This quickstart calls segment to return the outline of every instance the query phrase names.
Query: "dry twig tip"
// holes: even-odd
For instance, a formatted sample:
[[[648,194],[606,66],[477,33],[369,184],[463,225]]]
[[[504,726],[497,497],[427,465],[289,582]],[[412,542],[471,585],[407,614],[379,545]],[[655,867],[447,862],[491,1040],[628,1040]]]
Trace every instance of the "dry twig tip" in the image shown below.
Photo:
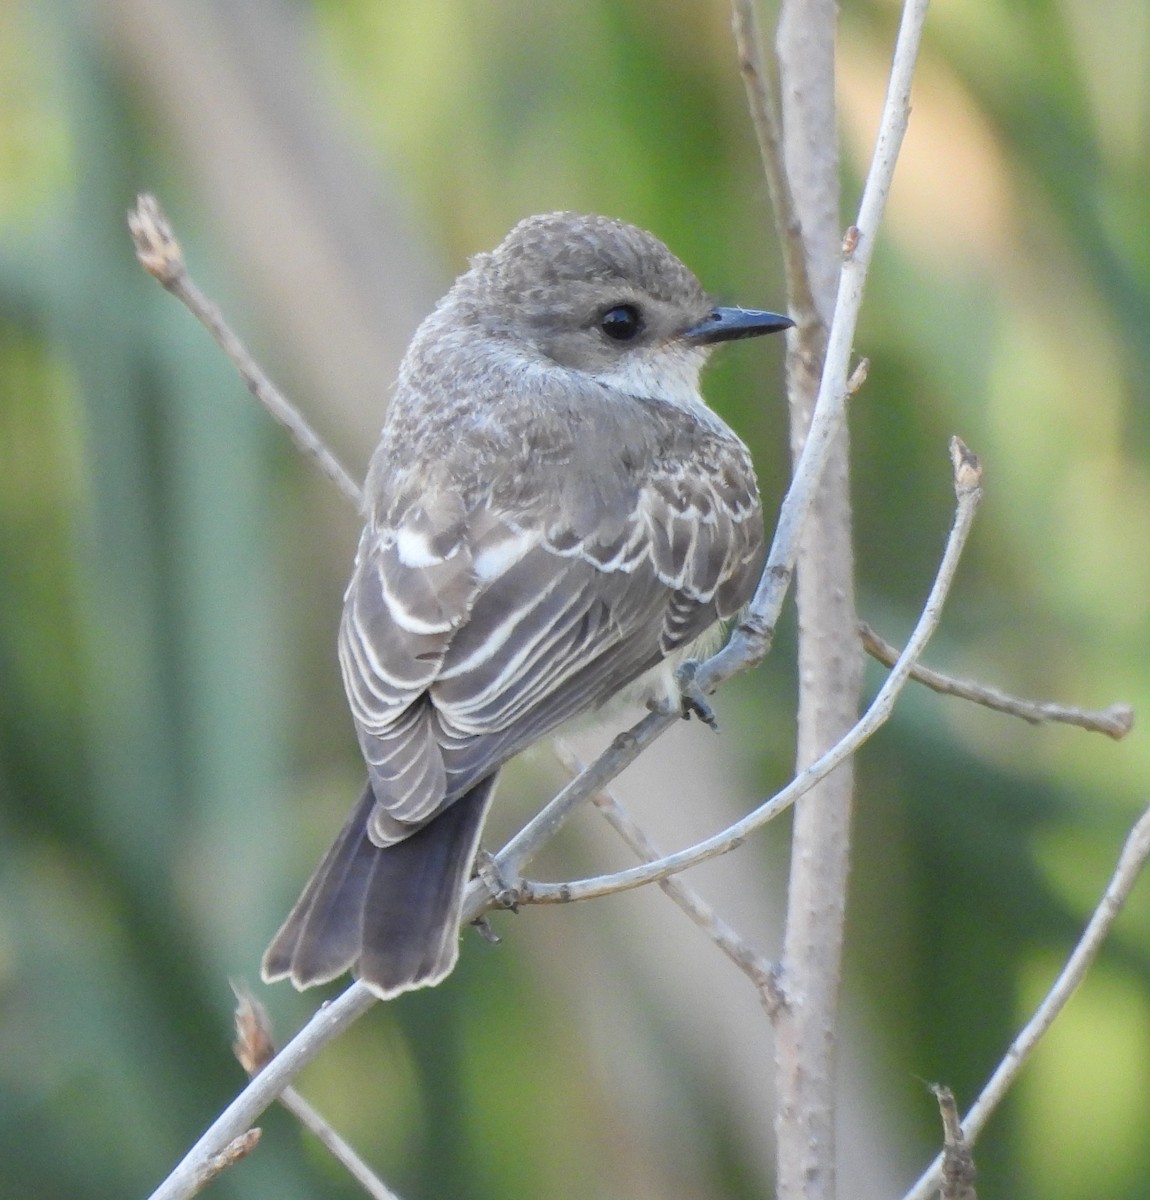
[[[189,273],[181,249],[170,224],[154,196],[142,193],[128,216],[128,223],[140,264],[190,311],[211,335],[238,371],[247,388],[271,416],[287,430],[301,451],[311,457],[360,512],[363,507],[362,490],[301,414],[272,383],[228,324],[219,308],[196,286]]]
[[[271,1021],[266,1009],[244,986],[233,981],[232,988],[237,1000],[234,1018],[237,1039],[233,1044],[233,1052],[248,1075],[253,1076],[265,1067],[275,1056],[276,1050],[272,1035]]]
[[[955,434],[950,440],[949,449],[954,473],[955,487],[959,492],[981,487],[983,472],[981,459]]]
[[[938,1102],[944,1130],[943,1181],[941,1191],[942,1200],[977,1200],[974,1185],[977,1174],[973,1155],[962,1128],[953,1094],[950,1089],[942,1085],[935,1084],[930,1087]]]
[[[129,212],[128,223],[138,259],[144,269],[166,287],[170,287],[186,270],[182,250],[154,195],[145,193],[138,196],[135,208]]]
[[[277,1096],[280,1102],[304,1127],[314,1134],[373,1200],[399,1200],[350,1145],[310,1103],[292,1087],[287,1086]],[[270,1016],[265,1008],[244,986],[233,981],[231,986],[238,1000],[234,1018],[237,1036],[233,1051],[246,1072],[253,1077],[270,1064],[276,1053]]]
[[[869,373],[870,363],[868,358],[862,356],[847,380],[846,391],[847,398],[853,398],[866,382]]]

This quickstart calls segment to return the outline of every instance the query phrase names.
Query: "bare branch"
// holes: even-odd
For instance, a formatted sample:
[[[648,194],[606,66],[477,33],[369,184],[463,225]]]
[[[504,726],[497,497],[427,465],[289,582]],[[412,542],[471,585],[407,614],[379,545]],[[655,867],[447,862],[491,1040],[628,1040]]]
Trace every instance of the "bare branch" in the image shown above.
[[[981,472],[977,460],[957,437],[950,443],[956,478],[957,509],[940,566],[921,616],[903,652],[866,713],[837,744],[799,773],[785,788],[738,822],[694,846],[646,864],[604,876],[559,884],[523,883],[523,902],[562,903],[610,894],[654,882],[737,848],[751,832],[775,818],[855,751],[886,722],[902,689],[909,680],[911,670],[937,626],[981,497]],[[496,860],[505,874],[509,866],[501,853]],[[575,783],[586,780],[596,764]]]
[[[940,694],[955,696],[1006,714],[1018,717],[1032,724],[1062,723],[1105,734],[1115,740],[1122,740],[1134,726],[1134,711],[1129,705],[1115,704],[1104,710],[1094,711],[1047,702],[1023,699],[984,684],[954,678],[917,664],[911,673],[914,679]],[[898,657],[898,650],[878,635],[868,624],[860,622],[859,631],[865,651],[878,661],[890,667]]]
[[[248,389],[274,419],[288,431],[296,445],[304,454],[314,459],[321,470],[359,511],[363,511],[363,494],[359,486],[299,412],[275,387],[228,325],[219,309],[192,281],[181,249],[170,224],[153,195],[141,194],[129,215],[128,222],[140,264],[167,290],[183,303],[208,331],[236,368]]]
[[[399,1200],[398,1196],[381,1181],[355,1150],[295,1088],[289,1086],[279,1095],[279,1102],[293,1114],[332,1154],[372,1200]]]
[[[773,61],[764,53],[755,0],[733,0],[733,28],[740,70],[747,94],[749,110],[756,134],[783,257],[790,312],[800,325],[818,324],[820,319],[813,297],[801,225],[783,163],[781,123],[777,100],[778,82],[773,69]]]
[[[835,1063],[854,786],[854,762],[848,759],[804,798],[793,819],[782,951],[779,964],[780,988],[795,1001],[779,1010],[775,1023],[776,1191],[779,1200],[829,1200],[836,1193]],[[800,221],[813,305],[820,319],[799,326],[787,339],[787,393],[792,459],[797,463],[805,445],[822,380],[843,256],[839,247],[841,195],[835,83],[836,0],[780,0],[775,37],[783,126],[783,157]],[[798,558],[795,603],[798,619],[796,769],[803,770],[845,735],[857,719],[861,698],[863,661],[853,630],[857,622],[848,432],[843,420],[829,446],[812,508],[803,528]]]
[[[995,1109],[1005,1096],[1041,1038],[1051,1026],[1087,972],[1136,882],[1150,853],[1150,808],[1146,808],[1136,822],[1126,840],[1113,875],[1083,934],[1051,988],[1030,1019],[1017,1036],[962,1123],[962,1132],[967,1142],[973,1145]],[[927,1200],[939,1185],[943,1161],[941,1154],[905,1196],[905,1200]]]
[[[674,877],[659,880],[659,886],[669,897],[752,982],[769,1014],[775,1012],[782,1001],[773,965],[718,915],[710,905],[682,879]],[[601,790],[591,797],[592,802],[638,857],[649,862],[658,860],[662,855],[610,791]],[[566,742],[555,738],[552,749],[564,768],[575,778],[583,772],[585,766]]]
[[[774,1057],[778,1113],[776,1117],[776,1193],[781,1200],[821,1200],[835,1195],[835,1059],[854,786],[853,761],[847,760],[799,804],[793,822],[780,973],[780,988],[801,1000],[780,1010],[775,1024]],[[838,6],[835,0],[780,0],[774,41],[780,85],[783,164],[795,203],[815,319],[799,325],[787,339],[787,390],[791,453],[797,469],[815,415],[842,266],[839,244],[841,196],[835,77],[835,49]],[[861,700],[862,656],[851,632],[857,622],[848,436],[845,421],[840,421],[826,453],[811,511],[804,525],[797,562],[798,688],[795,766],[801,771],[842,738],[856,720]]]
[[[365,986],[357,982],[345,990],[339,997],[320,1008],[291,1040],[219,1115],[173,1171],[152,1194],[151,1200],[186,1200],[197,1192],[196,1182],[202,1172],[204,1162],[210,1160],[248,1129],[257,1118],[281,1093],[295,1076],[331,1041],[369,1009],[377,999]]]
[[[398,1200],[397,1196],[376,1175],[354,1149],[298,1091],[289,1086],[278,1097],[280,1103],[311,1131],[373,1200]],[[235,1018],[237,1037],[233,1049],[242,1067],[253,1077],[272,1061],[276,1054],[270,1017],[265,1007],[243,986],[233,982],[232,987],[237,999]]]
[[[694,682],[706,694],[733,676],[761,662],[769,651],[778,617],[793,575],[801,530],[815,498],[819,480],[844,416],[850,352],[874,242],[908,117],[910,83],[928,0],[913,0],[905,9],[878,138],[857,221],[860,241],[844,264],[814,416],[790,486],[783,501],[763,575],[745,616],[724,648],[700,667]],[[588,768],[584,775],[566,786],[505,849],[504,867],[517,875],[537,849],[559,827],[573,809],[615,777],[678,719],[671,714],[652,713],[620,736]]]

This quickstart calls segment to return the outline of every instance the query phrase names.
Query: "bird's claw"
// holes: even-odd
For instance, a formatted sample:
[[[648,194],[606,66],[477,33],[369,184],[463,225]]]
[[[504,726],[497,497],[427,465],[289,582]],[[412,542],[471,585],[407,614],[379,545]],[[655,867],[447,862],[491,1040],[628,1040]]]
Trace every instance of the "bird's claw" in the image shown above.
[[[501,944],[501,939],[499,935],[495,933],[486,916],[479,916],[470,923],[477,932],[488,944],[495,945]]]

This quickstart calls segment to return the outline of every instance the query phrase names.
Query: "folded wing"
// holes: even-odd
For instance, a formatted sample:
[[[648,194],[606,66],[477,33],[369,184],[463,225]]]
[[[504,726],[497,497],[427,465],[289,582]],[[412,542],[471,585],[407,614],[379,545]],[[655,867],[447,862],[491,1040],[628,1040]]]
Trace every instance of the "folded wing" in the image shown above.
[[[346,599],[339,646],[345,682],[376,801],[368,827],[372,842],[386,846],[409,836],[524,747],[571,717],[605,700],[666,657],[688,646],[717,621],[731,616],[750,598],[763,555],[761,514],[749,458],[736,438],[703,428],[690,446],[667,436],[661,457],[649,447],[612,447],[619,463],[599,461],[582,481],[576,464],[567,463],[548,493],[547,480],[525,481],[523,496],[545,496],[547,504],[508,504],[500,495],[475,495],[440,484],[387,509],[387,518],[367,527]]]

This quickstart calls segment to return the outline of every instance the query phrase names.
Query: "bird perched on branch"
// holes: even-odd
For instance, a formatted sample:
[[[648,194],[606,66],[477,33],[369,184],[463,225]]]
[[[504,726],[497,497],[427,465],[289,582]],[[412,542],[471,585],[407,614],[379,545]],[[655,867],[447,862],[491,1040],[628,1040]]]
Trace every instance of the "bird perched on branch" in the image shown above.
[[[265,954],[262,976],[309,987],[351,970],[382,998],[440,981],[455,965],[463,897],[500,766],[557,726],[636,684],[653,706],[682,704],[673,669],[716,624],[737,614],[753,593],[764,557],[762,514],[747,447],[701,399],[698,376],[710,349],[720,342],[783,330],[793,323],[778,314],[715,306],[689,269],[651,234],[613,219],[558,213],[525,219],[490,253],[478,255],[421,326],[407,351],[366,484],[367,514],[339,632],[339,660],[369,779],[361,799]]]

